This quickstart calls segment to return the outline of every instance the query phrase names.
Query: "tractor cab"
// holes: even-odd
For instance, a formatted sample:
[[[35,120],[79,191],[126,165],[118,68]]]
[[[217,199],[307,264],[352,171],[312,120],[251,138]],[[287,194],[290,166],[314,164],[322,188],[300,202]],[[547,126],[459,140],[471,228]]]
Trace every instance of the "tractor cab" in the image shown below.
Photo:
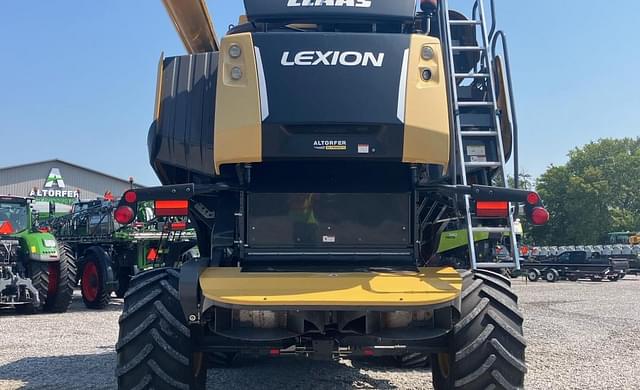
[[[29,228],[30,224],[30,205],[27,198],[13,197],[0,197],[0,235],[9,235],[21,232]]]

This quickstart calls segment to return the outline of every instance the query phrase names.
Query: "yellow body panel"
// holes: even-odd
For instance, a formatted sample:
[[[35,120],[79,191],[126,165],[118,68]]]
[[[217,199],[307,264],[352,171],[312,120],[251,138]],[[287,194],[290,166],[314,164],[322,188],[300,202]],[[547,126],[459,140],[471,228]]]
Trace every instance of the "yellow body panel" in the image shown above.
[[[450,144],[450,135],[449,112],[443,56],[439,39],[424,35],[412,35],[410,45],[405,108],[405,123],[403,157],[403,162],[408,163],[435,164],[447,167],[449,162]],[[424,45],[432,48],[434,53],[433,60],[424,60],[420,54]],[[431,70],[432,78],[426,82],[422,77],[422,71],[427,68]]]
[[[217,83],[216,102],[214,141],[214,162],[216,173],[220,173],[220,166],[225,164],[258,162],[262,161],[262,120],[260,108],[260,96],[256,60],[251,33],[243,33],[225,37],[221,43],[220,58]],[[240,58],[234,59],[228,55],[229,47],[233,44],[240,45],[242,52]],[[242,77],[239,81],[231,79],[231,72],[234,67],[240,68],[242,72]]]
[[[452,301],[459,297],[462,285],[461,275],[452,268],[422,268],[416,273],[409,272],[395,273],[293,273],[254,273],[242,272],[237,268],[208,268],[200,275],[200,285],[205,297],[217,303],[229,306],[276,307],[284,309],[299,308],[347,308],[380,307],[388,308],[421,307],[441,304]]]

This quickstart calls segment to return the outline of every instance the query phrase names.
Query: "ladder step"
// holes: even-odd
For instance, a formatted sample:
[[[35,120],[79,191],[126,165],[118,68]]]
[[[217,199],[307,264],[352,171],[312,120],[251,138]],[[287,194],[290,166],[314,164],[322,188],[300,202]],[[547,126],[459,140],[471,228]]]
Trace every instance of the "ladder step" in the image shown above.
[[[458,106],[461,107],[491,107],[495,104],[493,102],[477,101],[466,101],[462,102],[458,102]]]
[[[477,20],[451,20],[449,21],[450,25],[481,25],[482,23],[481,21]]]
[[[502,166],[500,162],[465,162],[465,166],[467,167],[474,168],[498,168]]]
[[[455,77],[459,79],[470,78],[486,78],[490,77],[490,74],[488,73],[457,73],[456,72]]]
[[[464,137],[469,137],[474,136],[472,137],[483,136],[490,136],[494,137],[498,135],[498,131],[461,131],[461,135]]]
[[[489,269],[510,268],[516,268],[516,263],[512,262],[506,262],[502,263],[478,263],[476,264],[477,268],[485,269]]]
[[[486,50],[485,47],[479,46],[453,46],[452,45],[451,50],[456,51],[479,51],[481,52]]]
[[[473,232],[490,233],[510,233],[511,229],[508,227],[473,227],[472,230]]]

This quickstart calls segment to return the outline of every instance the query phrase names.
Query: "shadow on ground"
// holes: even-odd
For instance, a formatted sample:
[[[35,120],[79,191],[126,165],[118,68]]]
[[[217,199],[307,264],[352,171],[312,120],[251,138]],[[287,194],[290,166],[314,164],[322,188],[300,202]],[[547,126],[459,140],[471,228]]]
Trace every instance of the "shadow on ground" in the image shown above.
[[[398,385],[385,378],[375,378],[393,373],[401,377],[405,371],[395,367],[384,360],[358,360],[353,363],[321,362],[303,358],[248,358],[241,358],[230,368],[209,370],[207,388],[231,390],[240,389],[327,389],[349,390],[356,389],[397,389]],[[92,355],[58,356],[34,358],[25,358],[0,367],[0,389],[63,389],[67,390],[86,389],[116,389],[115,371],[116,357],[115,352],[109,352]],[[429,376],[429,372],[425,369],[424,376]]]
[[[26,358],[0,366],[0,389],[63,389],[67,390],[86,389],[115,389],[116,385],[114,376],[116,356],[114,352],[89,355],[61,356]]]

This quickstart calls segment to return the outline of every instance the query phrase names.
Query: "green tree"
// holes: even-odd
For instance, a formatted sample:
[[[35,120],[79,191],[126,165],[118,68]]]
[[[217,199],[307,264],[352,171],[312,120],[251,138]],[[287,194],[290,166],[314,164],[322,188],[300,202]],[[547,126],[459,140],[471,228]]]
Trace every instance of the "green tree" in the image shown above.
[[[640,138],[603,139],[573,150],[569,154],[569,162],[563,166],[552,166],[537,180],[537,187],[551,215],[551,222],[546,226],[532,229],[531,234],[537,244],[555,245],[578,244],[596,244],[605,242],[608,231],[640,231]]]

